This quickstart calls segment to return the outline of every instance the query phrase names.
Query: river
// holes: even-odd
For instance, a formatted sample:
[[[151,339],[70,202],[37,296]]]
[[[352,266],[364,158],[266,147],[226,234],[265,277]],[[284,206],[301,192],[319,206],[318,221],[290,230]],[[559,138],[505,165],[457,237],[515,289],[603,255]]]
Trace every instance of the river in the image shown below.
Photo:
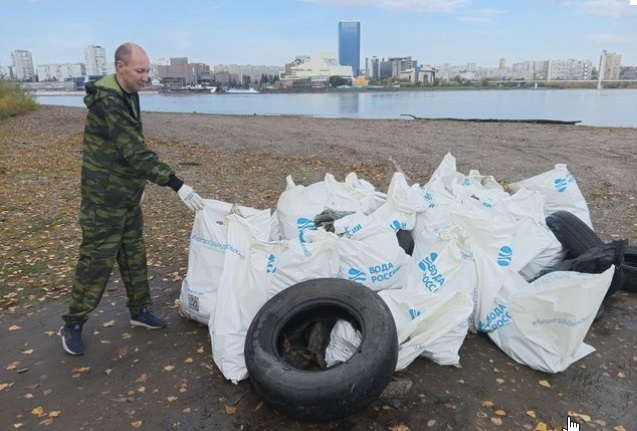
[[[425,118],[493,119],[581,121],[581,125],[604,127],[637,127],[637,89],[571,89],[567,90],[551,89],[513,89],[515,90],[383,91],[378,90],[319,93],[218,94],[196,93],[183,94],[167,93],[141,94],[142,110],[148,111],[242,115],[294,115],[335,118],[392,119],[406,119],[408,115]],[[54,96],[37,95],[36,100],[42,104],[73,106],[83,106],[82,96],[78,94]]]

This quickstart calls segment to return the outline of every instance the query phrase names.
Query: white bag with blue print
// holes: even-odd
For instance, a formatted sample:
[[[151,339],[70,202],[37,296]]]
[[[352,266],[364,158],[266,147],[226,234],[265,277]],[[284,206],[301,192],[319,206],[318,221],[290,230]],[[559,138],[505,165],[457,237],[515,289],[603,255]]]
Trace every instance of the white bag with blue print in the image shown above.
[[[216,200],[206,199],[204,209],[196,212],[190,239],[187,275],[182,282],[180,293],[179,315],[207,325],[216,307],[217,292],[220,278],[224,267],[224,257],[228,247],[227,238],[227,225],[226,216],[232,212],[233,204]],[[272,219],[269,209],[263,210],[239,206],[239,210],[249,223],[257,227],[263,233],[263,238],[267,240]]]
[[[277,267],[268,286],[268,298],[294,284],[310,279],[332,277],[337,277],[340,265],[340,260],[338,250],[338,238],[335,234],[319,229],[305,231],[303,235],[304,242],[294,239],[286,240],[287,247],[279,256]]]
[[[459,351],[467,333],[468,327],[467,315],[471,312],[473,305],[472,299],[464,292],[460,291],[427,295],[421,290],[403,289],[399,290],[386,290],[378,293],[391,310],[398,332],[399,351],[396,371],[404,369],[409,365],[419,356],[425,356],[440,365],[459,365]]]
[[[508,274],[503,288],[498,295],[485,323],[490,327],[489,337],[511,358],[536,370],[552,373],[562,372],[576,361],[595,351],[594,347],[584,343],[584,339],[592,323],[610,285],[615,268],[613,266],[601,274],[590,274],[566,271],[551,272],[530,283],[526,282],[519,274],[512,272]]]
[[[213,360],[226,379],[235,383],[248,377],[244,356],[245,337],[249,326],[257,312],[267,301],[267,287],[276,271],[277,259],[287,246],[286,242],[268,242],[263,239],[263,232],[241,217],[233,214],[228,216],[228,246],[225,256],[223,270],[219,283],[215,312],[208,324],[212,346]]]
[[[387,289],[398,289],[404,287],[406,267],[409,257],[399,245],[395,231],[388,227],[380,226],[376,229],[368,229],[364,231],[367,235],[353,238],[339,237],[338,242],[338,248],[340,259],[339,277],[358,282],[375,291]]]
[[[538,225],[529,217],[516,220],[504,206],[499,206],[490,211],[485,211],[474,208],[465,207],[460,211],[451,213],[451,217],[454,223],[462,229],[468,240],[477,269],[476,310],[474,322],[476,330],[485,330],[480,326],[485,319],[487,310],[492,306],[508,272],[517,272],[522,268],[547,246],[546,236],[541,233]]]
[[[515,183],[509,184],[508,187],[514,192],[524,187],[529,190],[537,191],[543,194],[545,198],[545,215],[547,216],[554,212],[561,210],[565,210],[570,212],[586,223],[589,227],[593,228],[587,203],[578,186],[575,178],[568,170],[566,164],[556,164],[553,170],[538,175]]]
[[[438,295],[442,293],[463,292],[474,302],[476,297],[477,277],[476,266],[466,237],[459,227],[448,227],[444,224],[441,228],[431,225],[417,234],[414,239],[415,243],[413,254],[408,266],[406,289],[422,291],[427,295]],[[475,311],[473,306],[467,313],[465,317],[473,329],[473,315]]]
[[[367,214],[373,212],[384,199],[384,195],[376,191],[372,184],[357,177],[355,173],[350,173],[346,177],[344,182],[338,182],[332,174],[326,174],[324,181],[315,183],[308,186],[296,185],[290,176],[286,177],[286,189],[279,197],[277,204],[276,212],[280,225],[282,239],[302,238],[300,234],[304,229],[314,229],[314,218],[327,208],[337,211],[358,211]]]

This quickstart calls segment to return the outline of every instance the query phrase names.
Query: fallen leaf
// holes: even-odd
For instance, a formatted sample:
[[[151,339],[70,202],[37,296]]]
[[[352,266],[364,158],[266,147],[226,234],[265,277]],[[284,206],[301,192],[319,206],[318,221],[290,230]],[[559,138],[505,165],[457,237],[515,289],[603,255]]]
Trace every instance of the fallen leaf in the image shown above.
[[[407,426],[403,424],[401,424],[388,428],[392,431],[410,431],[410,428]]]
[[[13,425],[15,429],[17,429],[23,426],[23,424],[21,423],[14,423]]]
[[[143,422],[141,421],[134,421],[136,422],[132,422],[131,425],[132,427],[137,429],[141,427]]]
[[[27,350],[20,352],[27,355],[31,355],[34,351],[34,349],[29,349]]]
[[[0,383],[0,391],[3,391],[4,389],[12,387],[15,384],[13,383]]]
[[[179,398],[174,396],[171,396],[167,397],[167,400],[170,402],[172,402],[178,399]]]
[[[105,372],[106,375],[109,376],[111,375],[112,371],[112,369],[106,369]]]
[[[38,424],[47,426],[52,424],[53,422],[53,418],[48,418],[43,420]]]
[[[526,412],[527,415],[533,418],[536,418],[536,412],[532,410],[530,410]]]
[[[505,380],[501,378],[497,378],[496,381],[498,384],[502,384],[506,381]]]
[[[147,373],[142,373],[135,381],[135,382],[140,383],[145,383],[147,381],[148,377]]]
[[[494,412],[497,416],[507,416],[506,411],[502,410],[503,409],[499,409]]]
[[[539,383],[540,386],[548,387],[549,388],[551,387],[550,383],[546,380],[540,380]]]
[[[124,346],[119,349],[118,355],[120,359],[126,356],[128,351],[128,347]]]
[[[483,407],[489,408],[493,406],[494,404],[493,402],[489,401],[484,401],[481,403]]]
[[[235,414],[237,409],[235,406],[230,406],[226,405],[225,408],[225,410],[226,414],[231,415]]]
[[[174,370],[175,366],[173,365],[168,365],[164,367],[164,370],[169,372]]]
[[[620,378],[624,378],[626,377],[624,373],[620,371],[619,373],[618,371],[618,377]]]
[[[17,366],[21,363],[18,361],[14,361],[6,367],[6,370],[13,370],[17,368]]]
[[[50,336],[57,335],[57,332],[55,331],[45,331],[44,335]]]
[[[204,348],[205,347],[201,346],[197,348],[196,352],[202,354],[200,353],[204,353]]]
[[[17,325],[13,325],[8,328],[9,331],[15,331],[21,329],[21,327]]]
[[[501,426],[502,424],[502,419],[498,417],[492,417],[490,419],[492,423],[498,426]]]
[[[103,327],[111,327],[115,325],[115,321],[113,320],[106,322],[103,324]]]
[[[623,425],[617,425],[619,426],[615,426],[614,429],[616,431],[626,431],[625,427],[621,426]]]
[[[569,410],[568,415],[569,416],[580,419],[586,422],[590,422],[591,421],[591,417],[589,415],[577,413]]]
[[[137,390],[137,392],[142,393],[146,392],[145,391],[145,387],[143,386],[139,387]]]
[[[44,412],[43,407],[39,406],[37,407],[32,409],[31,414],[41,417],[46,415]]]
[[[90,367],[77,367],[72,369],[72,373],[81,373],[89,371],[92,368]]]
[[[534,429],[534,431],[547,431],[548,429],[546,424],[542,422],[539,422]]]
[[[54,418],[59,417],[60,415],[60,411],[51,411],[48,416]]]
[[[193,358],[191,357],[189,357],[185,359],[184,362],[187,363],[193,363]]]

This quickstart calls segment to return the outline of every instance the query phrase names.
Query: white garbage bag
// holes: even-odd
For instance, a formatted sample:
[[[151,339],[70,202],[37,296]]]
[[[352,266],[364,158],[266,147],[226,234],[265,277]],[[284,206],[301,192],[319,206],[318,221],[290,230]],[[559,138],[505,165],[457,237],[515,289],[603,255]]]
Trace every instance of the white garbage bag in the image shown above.
[[[189,253],[187,274],[182,282],[178,312],[182,316],[205,324],[209,323],[210,315],[214,313],[219,282],[224,266],[224,257],[227,250],[233,251],[233,246],[227,242],[227,222],[225,217],[231,213],[234,204],[206,198],[204,209],[196,212],[191,235]],[[238,209],[248,222],[258,228],[266,240],[269,233],[272,217],[269,210],[260,210],[238,205]]]
[[[509,356],[518,362],[540,371],[555,373],[563,371],[576,361],[593,352],[594,348],[583,341],[592,323],[610,285],[616,267],[612,266],[602,274],[590,274],[567,271],[558,271],[549,273],[528,284],[518,273],[509,273],[504,287],[499,293],[485,323],[489,328],[489,337]]]

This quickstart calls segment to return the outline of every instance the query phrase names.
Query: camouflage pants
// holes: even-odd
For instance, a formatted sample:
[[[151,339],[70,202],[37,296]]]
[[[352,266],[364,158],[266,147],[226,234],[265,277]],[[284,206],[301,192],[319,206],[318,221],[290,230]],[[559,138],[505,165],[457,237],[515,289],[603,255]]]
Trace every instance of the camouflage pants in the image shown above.
[[[117,261],[128,299],[127,305],[133,315],[141,308],[149,306],[151,302],[147,271],[146,252],[143,236],[143,219],[140,205],[127,208],[114,208],[83,202],[81,207],[79,220],[82,231],[82,238],[68,313],[62,316],[66,323],[86,322],[88,313],[96,308],[102,297],[116,261]]]

